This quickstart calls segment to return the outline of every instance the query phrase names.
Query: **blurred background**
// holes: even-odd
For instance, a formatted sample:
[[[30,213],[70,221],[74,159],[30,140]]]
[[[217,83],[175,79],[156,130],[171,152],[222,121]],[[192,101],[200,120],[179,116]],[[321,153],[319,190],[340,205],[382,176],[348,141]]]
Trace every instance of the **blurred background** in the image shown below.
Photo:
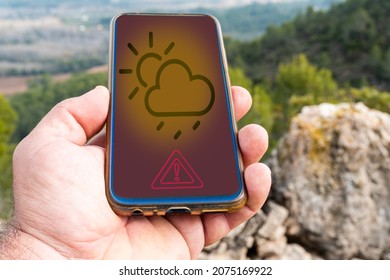
[[[271,160],[272,150],[280,149],[280,138],[287,133],[292,119],[299,113],[304,106],[324,103],[363,102],[368,108],[390,113],[390,1],[384,0],[201,0],[194,1],[174,0],[155,1],[117,0],[70,0],[66,1],[46,0],[0,0],[0,219],[7,220],[12,214],[12,176],[11,159],[14,146],[28,134],[42,117],[58,102],[66,98],[82,94],[99,84],[107,85],[107,69],[110,19],[116,14],[123,12],[184,12],[212,14],[219,19],[223,31],[232,84],[244,86],[250,90],[254,101],[251,111],[238,125],[242,126],[251,122],[261,123],[270,133],[270,148],[263,161]],[[285,233],[288,243],[307,244],[292,233]],[[358,257],[363,254],[341,255],[320,255],[324,257]],[[386,212],[384,232],[389,233],[388,213]],[[253,255],[253,243],[246,252],[246,257]],[[389,156],[389,143],[385,147],[386,160]],[[287,201],[274,193],[275,200]],[[390,192],[387,180],[385,196]],[[305,247],[314,250],[312,244]],[[382,252],[377,258],[383,258]],[[286,225],[285,232],[290,228]]]

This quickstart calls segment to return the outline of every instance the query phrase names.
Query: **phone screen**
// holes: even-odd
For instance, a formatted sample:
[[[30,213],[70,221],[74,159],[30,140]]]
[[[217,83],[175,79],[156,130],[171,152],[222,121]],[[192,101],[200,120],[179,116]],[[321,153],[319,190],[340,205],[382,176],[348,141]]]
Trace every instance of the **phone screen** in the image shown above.
[[[124,14],[115,18],[112,23],[110,85],[112,95],[109,124],[109,191],[114,201],[123,205],[143,204],[228,202],[243,192],[242,172],[236,137],[235,121],[232,115],[229,84],[227,76],[223,46],[218,24],[213,17],[205,15],[180,15]]]

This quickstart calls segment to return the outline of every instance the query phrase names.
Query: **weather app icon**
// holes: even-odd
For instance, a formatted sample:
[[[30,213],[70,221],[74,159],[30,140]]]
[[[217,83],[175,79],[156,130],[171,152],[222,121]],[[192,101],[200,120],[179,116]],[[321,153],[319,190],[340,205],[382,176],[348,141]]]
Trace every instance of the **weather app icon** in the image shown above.
[[[128,98],[130,102],[138,98],[144,98],[143,103],[148,114],[149,114],[157,119],[155,130],[162,131],[169,118],[176,118],[193,117],[191,126],[194,131],[201,125],[200,120],[196,118],[204,115],[208,113],[214,105],[215,95],[214,87],[211,81],[205,76],[200,73],[194,73],[188,63],[179,57],[172,58],[171,55],[168,59],[168,54],[174,53],[176,42],[169,43],[160,53],[154,50],[154,32],[149,32],[148,42],[150,51],[141,54],[136,45],[129,42],[127,46],[134,56],[138,59],[134,68],[123,68],[119,69],[119,74],[128,75],[136,75],[137,84],[130,91]],[[182,128],[178,127],[173,136],[173,139],[178,140],[182,134]],[[149,71],[144,71],[147,66]]]

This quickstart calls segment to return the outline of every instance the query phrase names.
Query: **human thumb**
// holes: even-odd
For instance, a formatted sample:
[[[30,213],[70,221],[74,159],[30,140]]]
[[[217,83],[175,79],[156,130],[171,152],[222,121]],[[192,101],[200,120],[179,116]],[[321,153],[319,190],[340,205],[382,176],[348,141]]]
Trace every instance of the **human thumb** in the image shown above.
[[[67,99],[59,103],[51,109],[48,113],[40,122],[32,132],[32,137],[37,136],[41,136],[52,139],[55,138],[68,141],[78,145],[83,145],[103,127],[107,117],[109,104],[109,93],[108,89],[102,86],[97,86],[96,88],[80,96]]]

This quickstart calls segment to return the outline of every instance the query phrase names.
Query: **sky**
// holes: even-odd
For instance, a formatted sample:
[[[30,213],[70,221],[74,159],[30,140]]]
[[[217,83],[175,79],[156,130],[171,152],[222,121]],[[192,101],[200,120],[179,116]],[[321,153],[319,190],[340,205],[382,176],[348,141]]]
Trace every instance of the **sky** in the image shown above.
[[[115,3],[122,2],[131,3],[134,5],[141,7],[158,8],[162,8],[165,6],[171,6],[169,7],[175,6],[179,8],[195,8],[201,6],[203,7],[214,8],[228,7],[245,5],[253,3],[267,3],[286,2],[290,2],[295,0],[216,0],[212,1],[208,0],[196,0],[192,1],[178,0],[162,0],[158,1],[154,0],[146,0],[142,1],[134,0],[109,0]]]

